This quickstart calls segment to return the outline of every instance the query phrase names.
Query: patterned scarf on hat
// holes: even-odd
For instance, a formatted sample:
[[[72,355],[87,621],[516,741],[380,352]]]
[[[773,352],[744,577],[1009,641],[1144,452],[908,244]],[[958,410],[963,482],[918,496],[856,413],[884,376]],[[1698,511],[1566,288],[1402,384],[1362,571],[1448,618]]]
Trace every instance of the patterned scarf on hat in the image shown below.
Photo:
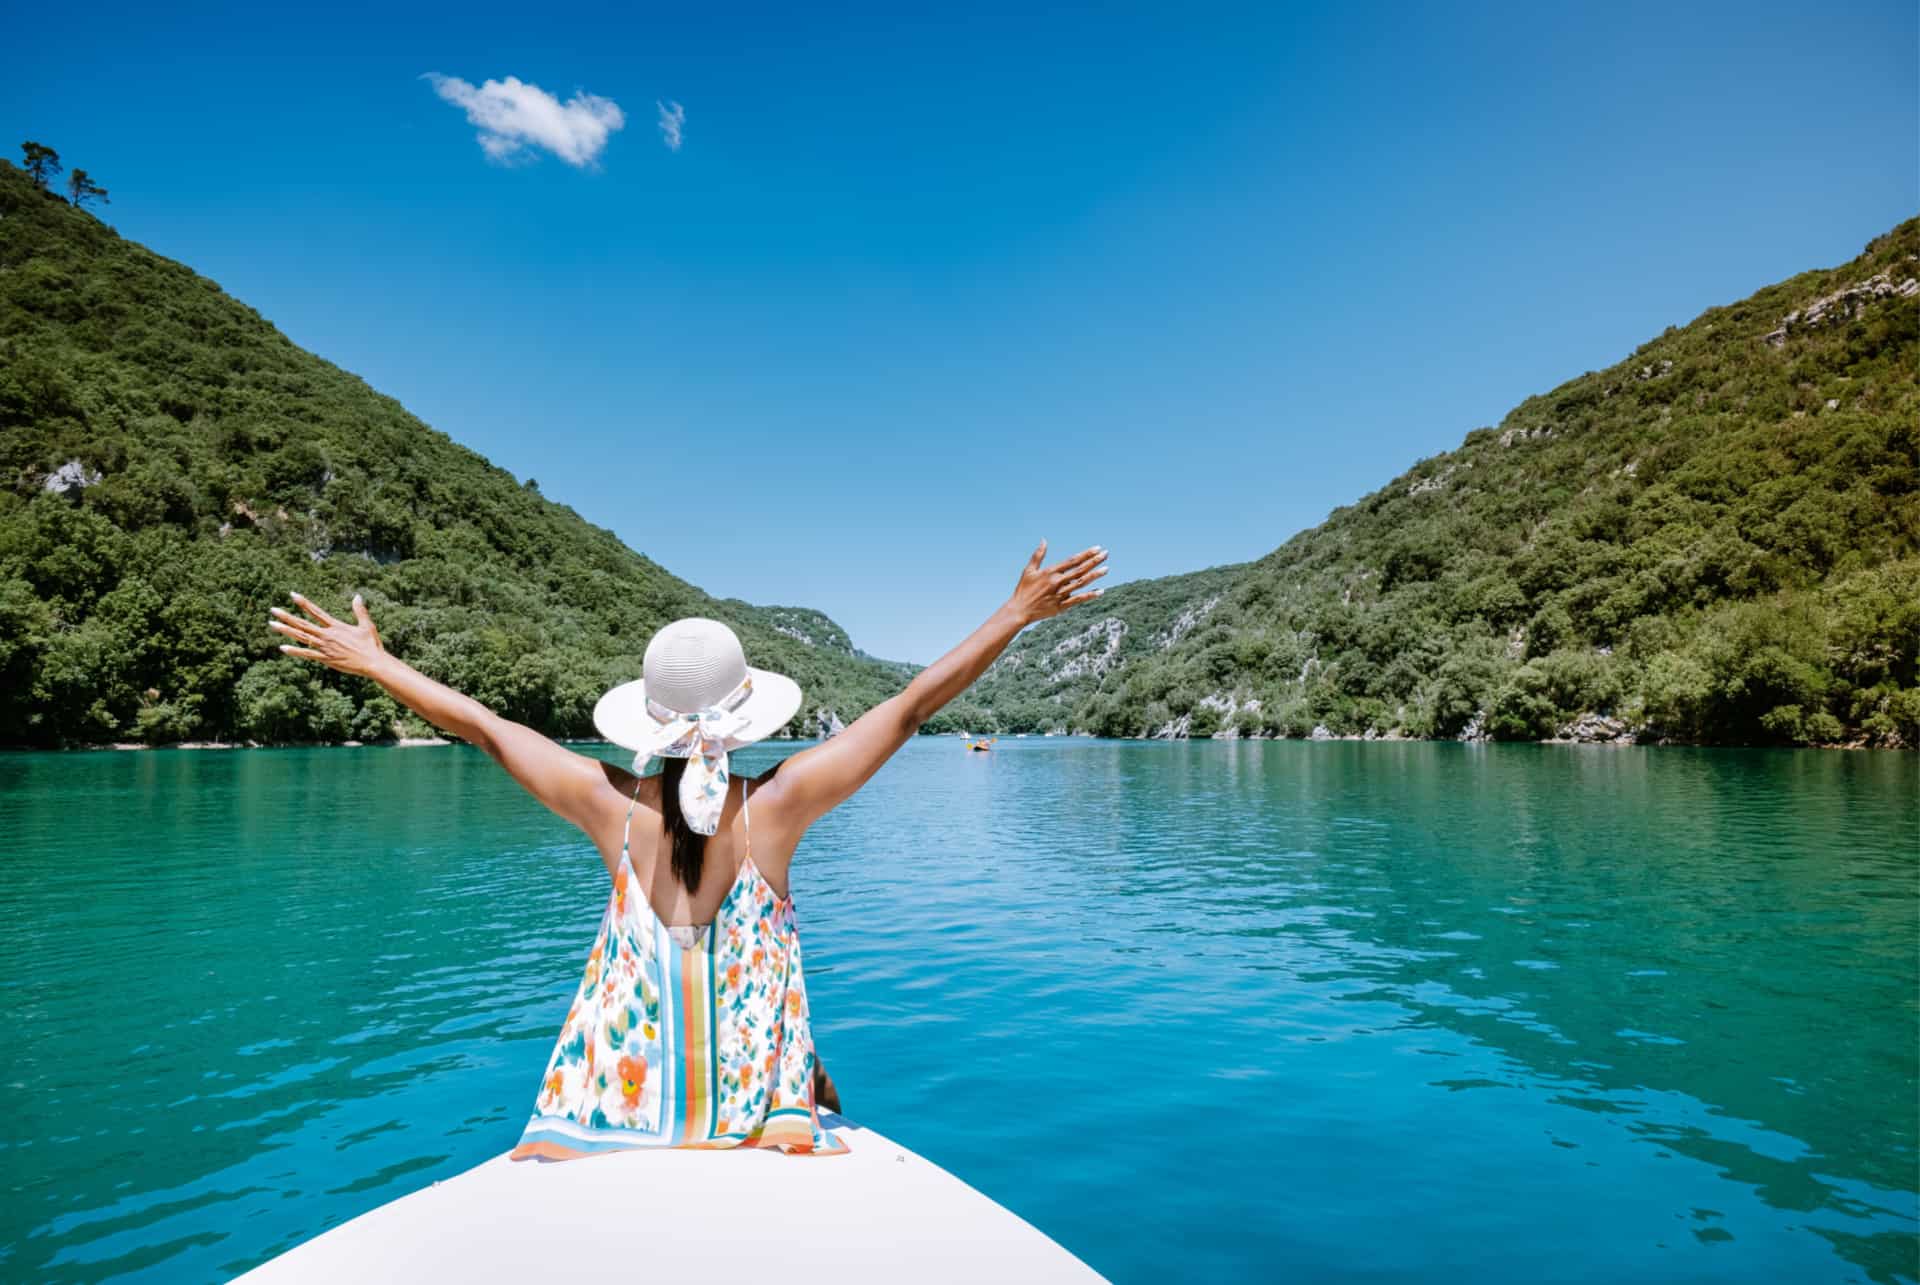
[[[727,740],[747,729],[752,719],[738,710],[751,695],[752,681],[750,676],[717,703],[694,712],[676,712],[647,697],[647,712],[662,724],[651,737],[651,747],[643,749],[634,757],[634,772],[641,773],[649,756],[682,758],[689,760],[679,788],[681,810],[692,831],[709,836],[716,832],[730,782]]]

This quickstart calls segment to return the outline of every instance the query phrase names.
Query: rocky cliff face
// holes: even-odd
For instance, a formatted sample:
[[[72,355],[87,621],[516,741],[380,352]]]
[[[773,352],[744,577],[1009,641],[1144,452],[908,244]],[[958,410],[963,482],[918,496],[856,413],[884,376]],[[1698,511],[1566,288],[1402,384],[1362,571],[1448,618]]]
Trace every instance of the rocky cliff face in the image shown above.
[[[1636,744],[1640,738],[1638,731],[1625,720],[1608,715],[1588,712],[1559,729],[1553,740],[1570,743],[1587,743]]]
[[[1786,315],[1777,328],[1764,337],[1766,343],[1775,348],[1784,347],[1793,332],[1852,318],[1876,301],[1912,298],[1920,293],[1920,282],[1907,267],[1898,272],[1892,269],[1875,274],[1863,282],[1825,294]],[[1920,261],[1920,256],[1908,255],[1907,266]]]

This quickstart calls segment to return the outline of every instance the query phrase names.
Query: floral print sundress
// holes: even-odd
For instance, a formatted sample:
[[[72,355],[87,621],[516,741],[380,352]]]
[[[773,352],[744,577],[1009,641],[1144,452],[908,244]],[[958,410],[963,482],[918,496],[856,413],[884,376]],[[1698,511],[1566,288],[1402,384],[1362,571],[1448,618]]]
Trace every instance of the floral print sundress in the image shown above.
[[[738,875],[711,923],[684,941],[655,914],[632,865],[628,846],[633,806],[629,808],[620,861],[597,938],[540,1084],[534,1109],[511,1158],[569,1159],[621,1149],[771,1147],[795,1154],[842,1154],[848,1145],[822,1126],[813,1096],[814,1052],[792,896],[778,897],[753,862],[745,780],[741,781],[747,851]]]

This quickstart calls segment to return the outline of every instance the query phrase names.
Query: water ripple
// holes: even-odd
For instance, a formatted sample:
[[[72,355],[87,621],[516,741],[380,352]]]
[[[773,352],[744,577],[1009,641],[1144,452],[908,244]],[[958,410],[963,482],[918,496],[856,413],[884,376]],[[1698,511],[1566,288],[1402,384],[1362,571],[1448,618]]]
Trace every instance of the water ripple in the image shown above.
[[[1008,1204],[1116,1279],[1915,1280],[1919,971],[1915,927],[1920,821],[1911,756],[1425,745],[1137,744],[1029,739],[970,756],[945,741],[916,742],[807,839],[794,873],[819,1045],[852,1111]],[[0,978],[11,1028],[0,1071],[14,1098],[5,1137],[0,1275],[40,1280],[217,1280],[359,1212],[496,1154],[514,1141],[602,908],[606,874],[594,854],[476,753],[454,749],[1,757]],[[290,818],[316,818],[316,844],[289,849]],[[740,755],[748,772],[786,751],[762,745]]]

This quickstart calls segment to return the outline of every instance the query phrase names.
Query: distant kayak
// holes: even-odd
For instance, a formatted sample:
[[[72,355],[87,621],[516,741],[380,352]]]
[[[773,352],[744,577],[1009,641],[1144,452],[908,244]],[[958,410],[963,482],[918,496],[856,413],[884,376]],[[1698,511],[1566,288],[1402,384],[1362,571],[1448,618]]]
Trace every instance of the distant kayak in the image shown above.
[[[1094,1271],[1024,1220],[924,1158],[842,1117],[822,1112],[822,1122],[849,1144],[849,1154],[825,1159],[746,1151],[658,1150],[622,1152],[560,1162],[509,1161],[504,1154],[334,1227],[236,1279],[255,1285],[381,1281],[533,1282],[554,1279],[567,1246],[626,1246],[627,1263],[650,1279],[710,1280],[732,1276],[726,1256],[748,1251],[742,1229],[749,1226],[752,1245],[780,1247],[777,1275],[782,1282],[896,1280],[933,1281],[1099,1281]]]

